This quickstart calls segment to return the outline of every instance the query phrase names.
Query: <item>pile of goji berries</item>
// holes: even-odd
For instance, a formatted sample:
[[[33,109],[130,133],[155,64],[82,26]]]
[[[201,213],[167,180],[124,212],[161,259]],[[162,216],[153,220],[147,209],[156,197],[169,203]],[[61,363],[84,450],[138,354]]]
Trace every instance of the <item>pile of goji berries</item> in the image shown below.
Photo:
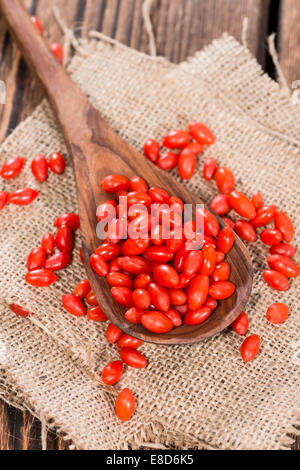
[[[202,123],[196,122],[192,122],[188,124],[189,132],[185,130],[178,130],[172,131],[165,135],[162,142],[163,146],[171,150],[180,149],[179,154],[172,152],[165,152],[160,155],[160,147],[157,141],[151,138],[147,139],[144,145],[144,154],[149,160],[163,170],[171,170],[178,164],[178,172],[180,177],[185,180],[189,179],[193,176],[196,166],[196,156],[204,151],[205,146],[211,145],[215,142],[215,138],[210,129]],[[193,138],[194,142],[191,142],[191,138]]]
[[[223,166],[218,167],[216,160],[211,157],[206,160],[203,167],[203,178],[208,181],[215,179],[220,194],[211,201],[210,209],[220,216],[226,223],[230,227],[246,242],[255,242],[257,238],[257,229],[273,222],[274,227],[262,230],[260,234],[260,240],[270,247],[267,262],[270,268],[263,271],[263,279],[272,288],[279,291],[286,291],[289,287],[289,279],[299,275],[299,268],[291,258],[297,250],[290,243],[293,238],[293,225],[287,214],[277,209],[276,205],[264,205],[263,197],[259,191],[250,199],[244,194],[234,189],[235,179],[231,170]],[[205,145],[211,145],[215,140],[210,130],[202,123],[193,122],[188,125],[189,132],[184,130],[177,130],[169,132],[163,139],[162,146],[172,149],[180,149],[179,155],[167,152],[160,155],[160,147],[158,142],[153,139],[148,139],[144,146],[144,153],[147,158],[162,169],[167,170],[172,169],[178,163],[179,175],[184,179],[189,179],[195,171],[195,159],[185,157],[188,149],[197,155],[203,151]],[[245,362],[249,362],[257,355],[260,345],[259,335],[252,335],[245,339],[241,347],[241,356]],[[266,315],[267,320],[274,324],[280,324],[287,319],[289,312],[288,306],[282,303],[274,303],[268,309]],[[232,324],[232,328],[240,335],[244,335],[248,329],[248,318],[245,312],[241,312],[236,321]],[[193,164],[186,163],[189,169],[187,172],[181,170],[179,162],[186,159]],[[242,218],[234,221],[226,216],[232,210]],[[222,263],[215,270],[221,269]]]
[[[48,167],[54,174],[61,174],[64,172],[66,164],[63,156],[60,153],[56,152],[50,155],[48,162],[45,156],[38,154],[34,157],[31,163],[31,170],[38,182],[43,182],[47,179],[48,173]],[[20,206],[24,206],[32,203],[37,198],[39,194],[37,190],[30,188],[21,188],[9,194],[7,191],[0,191],[0,211],[9,203]],[[2,179],[9,180],[18,176],[21,172],[24,166],[24,158],[19,156],[17,157],[13,157],[4,162],[0,170],[0,175]]]
[[[44,235],[41,241],[41,245],[30,252],[27,259],[27,267],[28,271],[25,277],[25,281],[29,284],[36,287],[46,287],[54,283],[57,279],[56,271],[66,268],[70,264],[73,247],[73,232],[77,230],[80,226],[79,216],[77,214],[65,213],[60,216],[55,220],[54,225],[57,229],[55,237],[49,232]],[[56,246],[58,252],[54,253],[54,252]]]
[[[217,218],[209,211],[201,207],[196,209],[203,218],[204,233],[199,233],[195,219],[182,223],[184,205],[180,199],[157,187],[148,188],[147,183],[138,175],[129,179],[121,175],[109,175],[100,183],[103,190],[116,196],[101,204],[97,210],[97,220],[106,227],[105,240],[90,257],[90,265],[98,275],[107,279],[114,299],[125,308],[124,317],[132,323],[140,323],[147,329],[155,333],[165,333],[185,323],[189,325],[199,325],[209,317],[218,305],[218,301],[229,297],[235,292],[235,285],[229,281],[230,266],[224,259],[234,243],[234,229],[244,241],[253,242],[257,239],[257,229],[274,221],[274,228],[264,229],[260,235],[261,241],[270,246],[270,255],[267,260],[270,269],[263,272],[263,278],[275,290],[285,290],[289,287],[288,278],[299,275],[299,269],[291,258],[295,253],[295,249],[290,243],[293,236],[293,226],[288,216],[273,205],[264,206],[262,195],[258,192],[250,199],[244,194],[234,189],[235,181],[233,173],[227,167],[219,167],[212,157],[204,162],[203,177],[207,180],[215,179],[220,194],[213,199],[209,207],[226,221],[226,225],[221,231]],[[26,281],[35,286],[47,286],[57,279],[54,272],[67,266],[71,260],[72,242],[72,232],[79,227],[79,217],[74,214],[64,214],[55,220],[57,230],[56,237],[49,233],[44,236],[39,247],[28,255]],[[124,333],[110,322],[106,330],[107,342],[117,345],[120,359],[111,362],[102,370],[102,382],[110,386],[120,381],[123,371],[123,364],[137,368],[146,368],[147,360],[137,349],[143,342]],[[64,294],[62,300],[65,310],[78,317],[87,316],[91,321],[108,321],[92,291],[88,280],[81,280],[71,294]],[[202,136],[204,128],[215,141],[211,133],[205,125],[194,123],[188,129],[202,129],[202,132],[172,131],[164,138],[163,143],[179,149],[194,148],[194,155],[208,144],[207,138]],[[135,400],[131,391],[127,387],[119,393],[115,403],[116,414],[122,420],[129,420],[134,411]],[[257,354],[260,347],[260,337],[253,333],[243,341],[240,351],[243,360],[249,363]],[[289,314],[288,306],[282,303],[274,303],[267,310],[266,317],[269,322],[276,324],[284,322]],[[246,335],[249,322],[246,312],[242,312],[232,325],[233,330],[240,335]],[[34,167],[42,160],[41,169],[46,162],[37,155],[32,164],[32,169],[38,180],[43,181],[43,172]],[[20,306],[13,304],[10,309],[20,316],[31,315]],[[231,209],[242,218],[234,221],[227,216]],[[151,145],[156,148],[157,157],[155,161],[159,163],[159,144],[151,139]],[[126,198],[126,217],[122,215],[122,198]],[[150,145],[148,140],[145,146],[148,159]],[[157,203],[158,209],[154,214],[152,209]],[[53,255],[55,245],[59,251]],[[18,164],[17,174],[23,165]],[[190,142],[193,137],[197,142]],[[135,236],[131,235],[130,226]]]
[[[97,213],[98,221],[108,226],[105,242],[100,245],[91,256],[90,265],[99,276],[104,276],[111,287],[111,294],[116,301],[126,308],[125,318],[132,323],[140,323],[148,330],[154,333],[166,333],[184,323],[191,325],[198,325],[207,319],[218,304],[218,300],[226,299],[234,293],[235,287],[233,283],[229,282],[230,266],[224,259],[234,243],[234,234],[232,228],[227,226],[220,231],[218,221],[214,215],[202,207],[197,209],[204,218],[205,236],[198,232],[196,220],[191,220],[183,223],[183,202],[175,196],[170,196],[165,190],[155,187],[148,189],[146,182],[140,177],[134,176],[130,180],[120,175],[109,175],[101,183],[103,190],[126,199],[125,218],[121,217],[121,205],[117,206],[110,200],[99,206]],[[152,211],[155,204],[157,211]]]
[[[262,195],[258,192],[250,198],[235,189],[235,178],[230,169],[217,165],[215,158],[208,158],[204,163],[203,176],[206,181],[215,179],[220,194],[211,201],[210,208],[226,222],[226,227],[221,230],[217,218],[205,208],[197,209],[204,222],[204,234],[199,230],[195,219],[182,224],[184,205],[180,199],[157,187],[148,188],[147,183],[138,175],[129,179],[121,175],[109,175],[101,182],[102,190],[117,196],[100,205],[97,210],[97,220],[107,228],[105,241],[95,250],[90,259],[90,265],[99,276],[105,277],[111,288],[112,297],[125,308],[124,316],[131,323],[140,323],[148,330],[155,333],[165,333],[183,324],[200,325],[215,311],[219,300],[229,298],[235,291],[235,285],[228,280],[230,276],[230,266],[225,259],[234,242],[234,230],[245,242],[256,242],[258,228],[273,222],[275,227],[264,229],[260,234],[261,241],[270,247],[267,260],[269,267],[263,273],[263,279],[274,289],[285,292],[289,287],[288,279],[299,275],[299,269],[291,258],[297,250],[290,244],[293,237],[293,226],[288,216],[274,205],[264,205]],[[209,128],[200,122],[188,123],[188,130],[177,130],[166,133],[161,145],[169,150],[161,154],[159,143],[150,137],[144,144],[144,153],[149,160],[163,170],[169,170],[178,165],[179,176],[186,181],[194,175],[198,155],[215,142],[215,137]],[[36,287],[47,287],[58,279],[55,272],[69,265],[73,248],[73,232],[80,227],[79,215],[66,213],[55,219],[56,234],[46,233],[43,237],[40,246],[32,250],[28,256],[26,282]],[[117,346],[120,358],[107,364],[102,371],[102,382],[110,386],[120,381],[123,371],[123,364],[136,368],[146,368],[147,360],[137,349],[143,342],[124,333],[110,322],[106,330],[107,342]],[[74,316],[101,322],[107,321],[107,317],[99,305],[88,280],[84,279],[77,284],[72,293],[63,295],[62,302],[65,309]],[[31,171],[40,183],[46,180],[49,167],[54,173],[61,174],[65,168],[65,161],[60,153],[50,155],[49,162],[43,155],[37,154],[32,160]],[[30,204],[38,195],[38,191],[28,188],[22,188],[10,194],[0,190],[0,211],[8,202],[18,205]],[[130,419],[134,411],[135,399],[131,391],[127,387],[118,394],[115,403],[116,415],[123,421]],[[257,354],[260,347],[260,337],[253,333],[243,341],[240,351],[243,360],[249,363]],[[20,174],[24,165],[23,157],[16,157],[5,162],[0,172],[0,176],[5,179],[13,178]],[[267,310],[266,317],[269,322],[276,324],[284,322],[289,314],[289,307],[282,303],[274,303]],[[233,330],[241,336],[246,334],[249,322],[246,312],[242,312],[232,325]],[[59,44],[52,43],[50,49],[59,61],[63,63],[63,50]],[[10,309],[19,316],[27,317],[32,314],[19,305],[11,304]],[[37,17],[31,18],[42,35],[43,28]],[[234,222],[227,215],[232,210],[241,218]],[[122,198],[126,198],[126,218],[122,214]],[[153,216],[152,208],[155,204],[161,205]],[[130,226],[135,234],[131,236]]]

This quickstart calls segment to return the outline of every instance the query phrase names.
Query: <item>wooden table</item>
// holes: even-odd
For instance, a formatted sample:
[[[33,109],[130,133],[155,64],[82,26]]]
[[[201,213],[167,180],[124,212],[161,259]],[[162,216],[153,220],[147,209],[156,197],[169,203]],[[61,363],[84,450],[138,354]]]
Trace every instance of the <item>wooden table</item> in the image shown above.
[[[267,36],[273,32],[277,33],[276,43],[282,69],[289,84],[300,78],[300,6],[298,0],[154,0],[151,15],[158,53],[176,63],[181,61],[227,31],[238,39],[241,40],[243,17],[249,17],[247,44],[266,72],[275,78],[275,69],[267,51]],[[92,29],[100,31],[134,48],[148,53],[148,39],[144,29],[142,14],[143,0],[56,0],[24,0],[30,14],[38,16],[44,25],[45,35],[49,40],[63,42],[62,33],[53,17],[52,6],[56,2],[65,21],[70,28],[75,28],[76,37],[85,37],[88,31]],[[27,68],[17,49],[13,46],[2,19],[0,17],[0,78],[6,82],[7,90],[7,98],[5,107],[0,104],[0,142],[25,118],[43,98],[43,91]],[[41,449],[41,430],[40,423],[27,413],[21,413],[0,401],[0,449]],[[48,435],[48,449],[65,449],[66,445],[61,437],[52,433]],[[300,449],[300,437],[293,448]]]

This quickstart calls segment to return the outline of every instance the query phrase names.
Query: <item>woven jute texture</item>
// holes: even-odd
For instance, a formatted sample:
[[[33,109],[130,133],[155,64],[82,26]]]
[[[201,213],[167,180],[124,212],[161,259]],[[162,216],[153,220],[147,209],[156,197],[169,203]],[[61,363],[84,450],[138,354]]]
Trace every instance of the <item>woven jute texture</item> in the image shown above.
[[[242,339],[230,330],[207,342],[191,346],[167,347],[145,344],[140,348],[150,363],[144,371],[127,368],[119,384],[110,388],[94,383],[93,370],[99,373],[107,361],[118,358],[115,347],[107,344],[104,338],[105,324],[95,324],[84,318],[74,318],[62,309],[61,295],[72,290],[85,273],[79,259],[80,236],[76,237],[76,248],[72,265],[59,274],[59,281],[49,288],[39,289],[26,285],[24,280],[26,257],[31,249],[39,245],[42,235],[52,229],[53,220],[64,211],[76,211],[76,193],[72,169],[59,128],[48,104],[44,102],[14,131],[2,146],[0,163],[13,154],[26,157],[26,168],[18,178],[1,186],[10,191],[24,185],[37,188],[41,196],[31,205],[24,208],[8,206],[1,213],[0,251],[1,261],[0,299],[1,303],[0,336],[1,395],[10,403],[30,409],[36,415],[48,420],[49,425],[62,430],[78,449],[118,449],[151,445],[155,447],[238,449],[277,449],[289,447],[293,442],[287,433],[295,432],[299,417],[299,366],[300,362],[299,293],[294,280],[288,293],[278,294],[263,283],[261,274],[266,265],[267,248],[259,242],[249,246],[255,270],[253,291],[247,309],[250,321],[249,333],[258,333],[262,340],[261,351],[254,361],[246,365],[240,358],[239,349]],[[280,92],[279,86],[264,74],[250,52],[229,36],[224,36],[186,62],[176,66],[163,59],[152,58],[120,45],[99,41],[85,42],[85,57],[77,55],[70,66],[72,77],[111,126],[140,151],[145,140],[149,135],[160,140],[167,130],[185,127],[189,120],[202,120],[213,129],[217,142],[200,157],[196,173],[187,186],[208,203],[217,192],[214,183],[204,182],[201,176],[204,158],[211,156],[232,169],[237,178],[237,188],[250,195],[260,189],[267,204],[276,204],[292,217],[296,229],[295,244],[300,232],[299,197],[300,107]],[[39,152],[48,155],[55,150],[66,154],[68,165],[64,176],[51,175],[41,186],[34,180],[29,168],[33,154]],[[115,395],[128,385],[136,395],[136,411],[130,423],[120,423],[113,411]],[[279,327],[266,323],[265,311],[275,301],[285,301],[290,307],[289,319]],[[7,308],[11,301],[22,305],[35,314],[28,319],[18,318]]]

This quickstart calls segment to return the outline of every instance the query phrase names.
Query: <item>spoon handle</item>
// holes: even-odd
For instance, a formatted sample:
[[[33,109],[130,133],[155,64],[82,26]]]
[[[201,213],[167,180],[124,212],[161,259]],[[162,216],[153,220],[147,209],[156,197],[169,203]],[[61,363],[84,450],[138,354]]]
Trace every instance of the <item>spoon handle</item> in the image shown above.
[[[87,107],[87,99],[70,78],[56,58],[51,52],[47,43],[33,23],[30,16],[23,5],[20,0],[0,0],[0,9],[7,23],[10,32],[16,41],[27,63],[34,71],[43,85],[53,108],[64,132],[66,131],[69,138],[77,140],[79,136],[84,130],[79,128],[73,118],[81,112]]]

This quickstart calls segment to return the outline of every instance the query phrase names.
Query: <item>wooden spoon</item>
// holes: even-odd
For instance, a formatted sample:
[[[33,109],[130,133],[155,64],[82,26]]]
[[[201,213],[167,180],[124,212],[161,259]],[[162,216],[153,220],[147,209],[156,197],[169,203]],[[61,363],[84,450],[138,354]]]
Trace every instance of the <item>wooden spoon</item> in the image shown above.
[[[233,322],[244,308],[251,290],[253,273],[250,256],[245,246],[235,234],[235,244],[227,256],[231,269],[230,280],[236,284],[236,291],[233,296],[223,301],[213,313],[203,324],[196,326],[184,325],[165,334],[154,334],[146,330],[142,326],[130,323],[124,317],[124,309],[115,302],[110,293],[110,288],[105,279],[101,278],[90,268],[89,261],[90,256],[100,243],[96,233],[96,207],[109,197],[102,191],[99,184],[105,176],[117,173],[128,177],[139,175],[146,179],[149,186],[157,186],[182,199],[184,203],[201,204],[202,201],[169,176],[151,164],[107,125],[100,115],[70,78],[50,51],[48,45],[42,37],[19,0],[0,0],[0,6],[10,31],[17,42],[27,62],[36,73],[43,85],[61,126],[69,153],[72,158],[76,180],[84,260],[88,277],[99,304],[109,319],[124,332],[146,341],[162,344],[181,344],[198,342],[211,337],[219,333]],[[224,227],[224,222],[219,218],[220,225]]]

